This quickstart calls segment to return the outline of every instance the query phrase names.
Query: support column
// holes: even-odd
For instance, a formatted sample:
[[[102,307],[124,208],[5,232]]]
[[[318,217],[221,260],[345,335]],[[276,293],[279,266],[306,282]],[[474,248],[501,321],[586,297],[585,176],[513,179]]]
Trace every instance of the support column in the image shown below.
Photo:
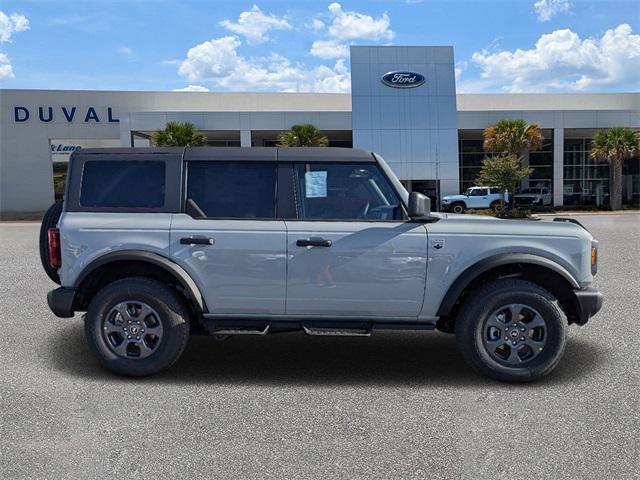
[[[240,139],[241,147],[250,147],[252,146],[251,137],[251,130],[241,130],[240,133]]]
[[[129,113],[125,114],[120,114],[119,128],[120,132],[120,147],[133,147],[133,141],[132,134],[130,126],[131,123]]]
[[[557,127],[553,129],[553,202],[554,206],[563,206],[564,186],[564,127]]]

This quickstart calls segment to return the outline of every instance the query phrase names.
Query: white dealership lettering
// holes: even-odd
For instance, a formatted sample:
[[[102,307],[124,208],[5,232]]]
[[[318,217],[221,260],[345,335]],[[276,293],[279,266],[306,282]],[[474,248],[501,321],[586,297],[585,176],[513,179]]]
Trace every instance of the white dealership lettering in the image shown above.
[[[397,73],[399,74],[395,74],[391,80],[392,83],[415,83],[416,79],[415,75],[411,76],[408,74],[403,74]]]

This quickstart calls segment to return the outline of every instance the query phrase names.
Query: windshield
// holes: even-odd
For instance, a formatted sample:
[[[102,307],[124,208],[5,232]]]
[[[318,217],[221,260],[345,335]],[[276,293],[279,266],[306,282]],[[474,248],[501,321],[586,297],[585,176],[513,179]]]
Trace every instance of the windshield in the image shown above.
[[[540,193],[540,189],[528,188],[526,189],[524,189],[520,192],[523,194],[538,194]]]
[[[486,195],[486,189],[484,188],[470,188],[466,190],[464,195],[469,196],[481,196]]]

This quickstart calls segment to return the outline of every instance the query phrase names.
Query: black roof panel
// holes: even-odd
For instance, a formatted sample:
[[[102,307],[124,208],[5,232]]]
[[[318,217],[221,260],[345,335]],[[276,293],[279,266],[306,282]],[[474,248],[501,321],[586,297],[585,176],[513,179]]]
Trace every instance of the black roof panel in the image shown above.
[[[376,163],[371,152],[359,149],[331,147],[296,147],[292,148],[262,147],[156,147],[146,148],[136,147],[134,148],[89,148],[78,150],[73,153],[74,157],[85,155],[108,155],[107,160],[115,160],[114,156],[125,155],[132,155],[143,156],[157,154],[161,155],[166,154],[181,155],[184,160],[191,161],[259,161],[319,162],[365,162]]]
[[[184,160],[191,161],[198,160],[221,161],[277,161],[277,148],[273,147],[188,147],[185,149]]]
[[[327,161],[338,162],[370,162],[374,164],[375,160],[371,152],[359,149],[331,147],[295,147],[291,148],[278,148],[278,160],[283,161],[325,162]]]

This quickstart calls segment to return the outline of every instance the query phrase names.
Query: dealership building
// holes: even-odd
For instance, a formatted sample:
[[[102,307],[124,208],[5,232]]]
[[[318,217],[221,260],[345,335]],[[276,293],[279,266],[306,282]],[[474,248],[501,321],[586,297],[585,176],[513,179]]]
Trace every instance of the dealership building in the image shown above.
[[[380,153],[410,190],[418,190],[435,197],[459,193],[474,183],[485,154],[482,147],[482,130],[502,119],[521,119],[539,124],[545,140],[541,148],[523,160],[535,170],[524,186],[546,186],[552,192],[554,205],[572,204],[607,205],[609,189],[609,166],[589,158],[590,141],[599,130],[619,126],[640,129],[640,93],[582,94],[456,94],[453,47],[443,46],[351,46],[351,94],[309,93],[132,92],[113,91],[0,90],[0,215],[45,211],[62,188],[66,163],[72,150],[91,147],[148,146],[153,131],[163,128],[168,121],[191,122],[206,136],[211,146],[259,147],[276,145],[278,133],[302,122],[316,125],[329,139],[331,146],[362,148]],[[623,204],[638,204],[640,193],[639,158],[626,161],[623,168]]]

